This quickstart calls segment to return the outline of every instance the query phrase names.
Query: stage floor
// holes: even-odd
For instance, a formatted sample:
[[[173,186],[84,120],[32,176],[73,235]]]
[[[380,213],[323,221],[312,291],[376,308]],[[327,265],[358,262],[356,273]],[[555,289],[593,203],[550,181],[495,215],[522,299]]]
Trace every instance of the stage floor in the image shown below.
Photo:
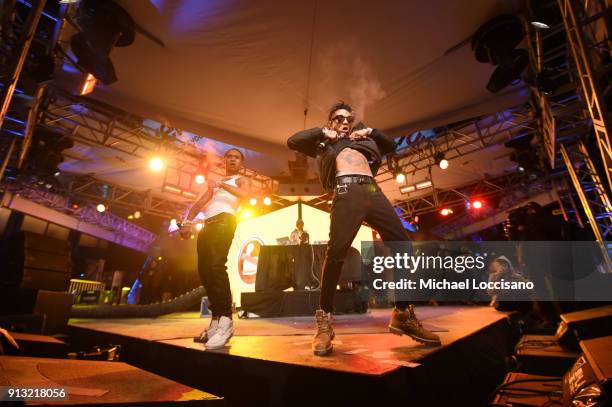
[[[376,309],[363,314],[339,315],[335,317],[335,328],[334,353],[326,358],[313,356],[310,345],[314,329],[314,317],[303,317],[256,319],[234,319],[235,333],[226,349],[206,351],[204,344],[193,343],[193,338],[209,323],[208,318],[200,318],[197,312],[172,314],[156,318],[114,319],[71,319],[69,324],[74,330],[105,333],[105,338],[120,336],[182,349],[245,358],[365,375],[382,375],[398,369],[419,367],[421,359],[450,345],[506,318],[508,314],[483,306],[420,306],[416,311],[424,326],[438,334],[442,341],[442,347],[429,347],[418,343],[405,336],[397,336],[387,332],[390,309]]]

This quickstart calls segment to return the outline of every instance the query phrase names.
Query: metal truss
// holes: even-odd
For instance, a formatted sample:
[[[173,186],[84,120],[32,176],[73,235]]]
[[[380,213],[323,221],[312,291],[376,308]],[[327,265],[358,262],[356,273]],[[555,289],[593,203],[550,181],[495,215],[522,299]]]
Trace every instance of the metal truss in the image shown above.
[[[587,219],[592,229],[596,239],[600,244],[603,259],[606,265],[606,269],[608,272],[612,271],[612,261],[608,253],[605,240],[607,239],[612,227],[612,206],[587,150],[583,143],[579,142],[577,147],[570,150],[561,144],[561,152],[571,178],[585,213]]]
[[[467,211],[461,216],[439,225],[433,228],[432,231],[435,235],[446,238],[456,231],[466,227],[478,220],[507,210],[534,196],[538,195],[551,189],[549,182],[545,179],[541,178],[536,181],[531,180],[525,175],[519,176],[512,174],[497,180],[497,188],[484,197],[501,197],[498,205],[494,208],[490,206],[486,206],[478,211]],[[477,196],[483,196],[476,192]]]
[[[18,194],[22,197],[51,209],[61,212],[81,221],[90,224],[98,226],[106,230],[113,232],[114,238],[113,242],[119,242],[123,245],[142,251],[146,251],[150,244],[155,241],[159,236],[141,227],[107,211],[102,213],[98,212],[93,204],[79,206],[76,210],[72,205],[73,201],[69,197],[52,192],[43,189],[39,189],[22,184],[4,184],[3,189],[14,194]]]
[[[435,153],[444,153],[447,160],[451,160],[480,151],[492,146],[506,142],[518,134],[535,133],[537,129],[537,118],[535,112],[527,103],[499,112],[479,117],[453,125],[437,128],[438,135],[434,138],[426,139],[416,144],[412,144],[396,152],[396,159],[401,169],[406,173],[412,173],[435,165]],[[393,175],[391,170],[387,168],[382,168],[377,177],[377,182],[384,182],[392,179]]]
[[[483,199],[490,199],[509,194],[511,190],[524,188],[526,184],[532,182],[527,175],[517,172],[493,178],[484,179],[457,187],[442,190],[438,189],[427,195],[397,203],[393,206],[400,209],[400,216],[405,218],[412,216],[436,212],[442,207],[454,207],[464,205],[468,202],[469,197],[477,197]],[[487,209],[483,208],[479,213],[485,213]]]
[[[557,0],[565,26],[569,47],[573,55],[573,60],[586,106],[591,117],[595,136],[605,170],[605,175],[608,183],[608,187],[612,186],[612,146],[610,138],[610,126],[606,119],[606,113],[595,77],[595,70],[589,53],[592,46],[587,45],[588,36],[583,31],[586,26],[604,18],[608,16],[605,10],[592,15],[587,15],[588,1],[580,2],[573,0]],[[604,46],[609,53],[605,41],[604,44],[594,44],[593,46]]]
[[[144,214],[148,214],[168,218],[176,218],[188,210],[190,202],[179,202],[152,194],[151,190],[139,191],[130,188],[126,188],[119,185],[101,181],[89,176],[74,174],[62,173],[62,183],[65,187],[63,193],[75,199],[95,203],[103,203],[112,209],[119,208],[130,211],[139,211]]]
[[[180,130],[168,128],[153,128],[147,125],[143,119],[91,99],[71,95],[61,90],[55,89],[42,110],[42,123],[47,126],[59,129],[70,134],[75,141],[87,145],[104,147],[146,160],[156,155],[162,155],[167,159],[166,184],[188,191],[189,183],[185,185],[180,179],[193,180],[196,174],[207,171],[221,177],[225,175],[222,169],[209,164],[212,157],[197,147],[196,143],[201,137],[194,140],[184,141]],[[273,191],[277,181],[247,168],[244,175],[251,177],[253,189],[258,193],[264,194]],[[196,197],[191,194],[185,196],[192,199]]]

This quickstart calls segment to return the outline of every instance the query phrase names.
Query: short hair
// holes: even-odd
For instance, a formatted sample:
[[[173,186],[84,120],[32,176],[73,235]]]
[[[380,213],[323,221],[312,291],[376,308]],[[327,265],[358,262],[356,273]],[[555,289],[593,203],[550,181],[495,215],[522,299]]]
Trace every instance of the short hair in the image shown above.
[[[242,161],[243,162],[245,161],[245,157],[241,150],[240,150],[237,148],[231,148],[227,150],[226,150],[223,155],[223,158],[226,158],[227,154],[231,151],[235,151],[239,153]]]
[[[333,105],[332,106],[328,114],[328,120],[332,120],[332,114],[336,111],[342,109],[346,110],[352,113],[353,112],[352,107],[344,102],[344,101],[341,100]]]

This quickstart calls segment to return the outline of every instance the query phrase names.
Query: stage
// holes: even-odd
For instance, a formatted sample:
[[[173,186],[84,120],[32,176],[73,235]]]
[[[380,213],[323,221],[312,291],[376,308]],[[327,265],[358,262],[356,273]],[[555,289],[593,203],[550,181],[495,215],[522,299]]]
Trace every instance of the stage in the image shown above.
[[[122,361],[202,390],[225,397],[231,405],[262,404],[281,404],[322,401],[343,403],[373,401],[449,402],[470,400],[476,405],[484,402],[483,395],[499,383],[505,372],[505,358],[512,350],[517,335],[507,314],[482,306],[422,306],[417,308],[417,314],[425,326],[440,335],[443,346],[428,347],[417,343],[405,336],[396,336],[386,332],[390,310],[372,310],[365,314],[337,315],[335,319],[334,353],[327,357],[314,357],[309,344],[314,331],[313,317],[254,319],[235,319],[235,333],[229,345],[223,350],[206,351],[204,345],[193,342],[193,338],[208,323],[208,319],[200,319],[198,313],[171,314],[163,317],[142,319],[71,319],[69,332],[72,345],[81,347],[98,344],[122,344]]]

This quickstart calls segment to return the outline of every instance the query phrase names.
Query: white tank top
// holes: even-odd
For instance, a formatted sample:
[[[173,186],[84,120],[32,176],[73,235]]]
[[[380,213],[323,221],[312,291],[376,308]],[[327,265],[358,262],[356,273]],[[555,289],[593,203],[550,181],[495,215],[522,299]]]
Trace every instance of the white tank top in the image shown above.
[[[205,219],[208,219],[221,213],[228,213],[235,216],[240,202],[238,197],[234,195],[222,188],[216,187],[213,191],[213,196],[209,203],[204,210]],[[236,180],[241,176],[233,176],[229,179],[224,181],[223,182],[231,186],[237,187]]]

